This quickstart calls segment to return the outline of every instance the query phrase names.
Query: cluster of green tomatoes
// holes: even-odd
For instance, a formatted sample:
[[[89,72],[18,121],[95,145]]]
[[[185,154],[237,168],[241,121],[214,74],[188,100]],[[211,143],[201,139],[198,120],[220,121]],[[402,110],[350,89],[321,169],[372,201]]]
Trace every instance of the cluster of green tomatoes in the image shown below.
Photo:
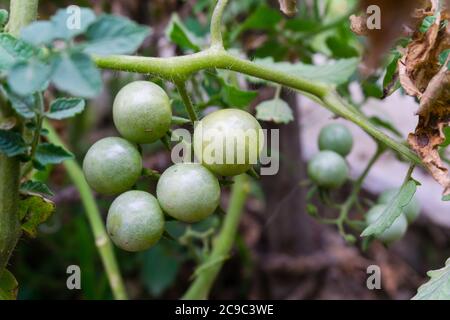
[[[175,164],[164,171],[157,181],[156,197],[145,191],[133,190],[134,185],[143,173],[142,156],[138,145],[153,143],[165,136],[169,132],[172,121],[172,113],[170,99],[164,90],[156,84],[146,81],[135,81],[123,87],[115,97],[113,105],[113,120],[116,128],[122,137],[107,137],[96,142],[88,151],[83,162],[83,170],[88,184],[99,193],[107,195],[120,194],[112,203],[109,209],[106,223],[109,236],[118,247],[128,251],[139,251],[147,249],[156,243],[163,235],[166,214],[177,220],[188,223],[200,221],[214,213],[219,204],[221,192],[218,176],[233,176],[247,172],[251,167],[252,163],[226,163],[203,164],[193,162]],[[224,134],[232,130],[260,130],[261,126],[255,118],[247,112],[237,109],[222,109],[209,114],[201,120],[203,130],[213,129]],[[197,137],[194,129],[194,154],[204,151],[195,144],[200,144],[204,147],[211,142],[202,140],[201,136]],[[255,147],[258,153],[261,149],[260,142],[247,143],[241,152],[246,152]],[[235,150],[225,150],[224,158],[227,153]]]
[[[320,151],[308,162],[307,172],[311,181],[320,188],[329,190],[341,188],[349,178],[349,169],[345,157],[351,152],[353,145],[353,138],[349,129],[341,124],[334,123],[323,127],[319,133],[318,144]],[[387,244],[389,244],[403,237],[409,224],[416,220],[420,212],[420,204],[414,196],[407,206],[402,208],[402,214],[396,219],[392,225],[376,238]],[[371,207],[365,216],[366,224],[373,224],[382,214],[391,200],[395,197],[399,190],[397,189],[389,189],[380,194],[376,204]]]

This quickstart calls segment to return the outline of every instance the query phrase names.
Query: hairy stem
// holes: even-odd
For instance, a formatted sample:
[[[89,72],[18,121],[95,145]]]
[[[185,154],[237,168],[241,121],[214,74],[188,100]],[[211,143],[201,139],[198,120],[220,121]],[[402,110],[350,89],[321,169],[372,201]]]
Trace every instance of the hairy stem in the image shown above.
[[[245,174],[235,177],[235,182],[232,187],[231,196],[228,209],[220,233],[214,242],[212,252],[203,264],[199,267],[197,276],[183,297],[183,299],[191,300],[200,299],[207,299],[213,284],[224,262],[227,258],[234,242],[243,208],[249,191],[247,176]]]
[[[21,234],[21,229],[18,214],[19,191],[20,171],[20,162],[18,158],[14,157],[10,158],[3,154],[0,154],[0,276],[6,266]],[[27,25],[36,19],[38,4],[38,0],[11,0],[10,5],[10,16],[6,31],[15,36],[19,35],[21,28]],[[0,118],[7,116],[12,113],[7,103],[0,104]]]
[[[86,212],[87,217],[94,235],[95,240],[95,244],[102,260],[102,262],[108,277],[109,283],[115,299],[123,300],[127,298],[125,287],[119,269],[112,244],[107,234],[98,208],[94,197],[84,177],[82,170],[75,160],[67,160],[63,163],[69,176],[78,190]],[[48,138],[49,141],[57,145],[64,145],[58,135],[53,128],[48,122],[44,122],[44,127],[49,131]]]
[[[186,83],[183,81],[178,81],[177,83],[176,81],[176,86],[184,104],[187,112],[192,123],[193,124],[198,120],[197,113],[196,115],[195,109],[192,103],[192,101],[186,89]]]
[[[224,10],[228,1],[229,0],[218,0],[212,15],[210,30],[211,38],[211,46],[223,47],[223,43],[221,31],[222,22],[222,18]]]
[[[222,49],[212,48],[201,52],[189,55],[166,58],[140,57],[119,55],[93,58],[99,67],[103,68],[148,74],[153,74],[175,82],[184,81],[190,74],[204,69],[215,68],[231,70],[282,85],[296,90],[317,102],[334,113],[356,124],[376,139],[399,153],[409,161],[416,164],[421,164],[420,159],[408,147],[386,135],[372,124],[363,114],[346,105],[332,87],[258,64],[233,56]]]

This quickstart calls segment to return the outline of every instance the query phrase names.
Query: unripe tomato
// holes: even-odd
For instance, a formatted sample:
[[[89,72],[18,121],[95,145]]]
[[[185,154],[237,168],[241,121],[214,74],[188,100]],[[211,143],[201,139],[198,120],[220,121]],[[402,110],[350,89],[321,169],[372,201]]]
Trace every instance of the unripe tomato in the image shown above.
[[[165,212],[174,218],[181,221],[190,223],[199,221],[207,217],[213,213],[219,204],[220,196],[220,186],[217,178],[207,169],[200,164],[190,163],[180,163],[172,166],[165,170],[159,179],[157,186],[157,197],[160,204]]]
[[[107,221],[107,231],[113,242],[119,247],[128,251],[139,251],[146,250],[157,242],[162,236],[164,229],[164,215],[155,197],[148,193],[143,191],[132,190],[124,193],[117,197],[113,202],[108,212]]]
[[[347,179],[349,174],[349,170],[347,165],[345,161],[342,156],[333,151],[321,151],[312,158],[309,162],[307,168],[308,175],[313,182],[319,186],[324,188],[333,189],[341,187]]]
[[[402,238],[406,232],[408,223],[404,215],[402,213],[388,229],[387,229],[381,234],[376,237],[378,239],[387,244],[389,244]],[[384,204],[378,204],[373,207],[367,212],[366,219],[367,223],[370,224],[374,223],[381,215],[387,206]]]
[[[194,131],[194,151],[195,155],[203,165],[218,175],[227,176],[238,175],[244,173],[250,169],[252,165],[257,163],[261,152],[264,146],[264,138],[260,124],[252,115],[244,111],[237,109],[223,109],[207,115],[198,123]]]
[[[322,128],[319,135],[318,144],[320,150],[327,150],[334,151],[344,157],[348,155],[352,149],[353,143],[353,138],[351,133],[349,129],[342,124],[334,123],[335,124],[330,124]]]
[[[140,177],[142,169],[142,159],[140,154],[135,145],[124,139],[117,137],[109,137],[97,141],[88,151],[83,162],[83,168],[84,174],[89,185],[98,192],[107,195],[120,193],[130,189]]]
[[[135,81],[124,86],[118,93],[115,98],[113,106],[113,120],[116,127],[120,134],[128,140],[139,144],[152,143],[163,137],[170,127],[172,115],[171,107],[169,98],[164,90],[156,84],[146,81]]]
[[[404,207],[403,207],[402,211],[406,218],[409,224],[415,221],[418,217],[420,213],[421,209],[419,201],[414,197],[413,197],[409,203]],[[381,193],[378,199],[378,203],[383,204],[388,204],[395,196],[398,193],[399,189],[388,189]]]

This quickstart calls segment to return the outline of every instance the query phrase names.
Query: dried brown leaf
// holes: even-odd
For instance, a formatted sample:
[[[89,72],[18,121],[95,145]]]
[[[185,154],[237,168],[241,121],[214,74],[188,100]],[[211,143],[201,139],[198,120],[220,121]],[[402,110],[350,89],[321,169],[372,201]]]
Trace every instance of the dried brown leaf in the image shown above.
[[[286,16],[291,17],[295,16],[298,10],[297,9],[297,0],[279,0],[280,9]]]

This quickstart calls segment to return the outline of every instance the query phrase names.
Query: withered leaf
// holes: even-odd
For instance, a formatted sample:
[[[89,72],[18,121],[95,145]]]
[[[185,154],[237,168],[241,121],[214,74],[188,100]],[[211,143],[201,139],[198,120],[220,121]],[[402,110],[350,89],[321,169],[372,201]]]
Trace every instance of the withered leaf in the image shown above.
[[[297,12],[297,0],[279,0],[280,9],[286,16],[291,17],[295,16],[295,15]]]

